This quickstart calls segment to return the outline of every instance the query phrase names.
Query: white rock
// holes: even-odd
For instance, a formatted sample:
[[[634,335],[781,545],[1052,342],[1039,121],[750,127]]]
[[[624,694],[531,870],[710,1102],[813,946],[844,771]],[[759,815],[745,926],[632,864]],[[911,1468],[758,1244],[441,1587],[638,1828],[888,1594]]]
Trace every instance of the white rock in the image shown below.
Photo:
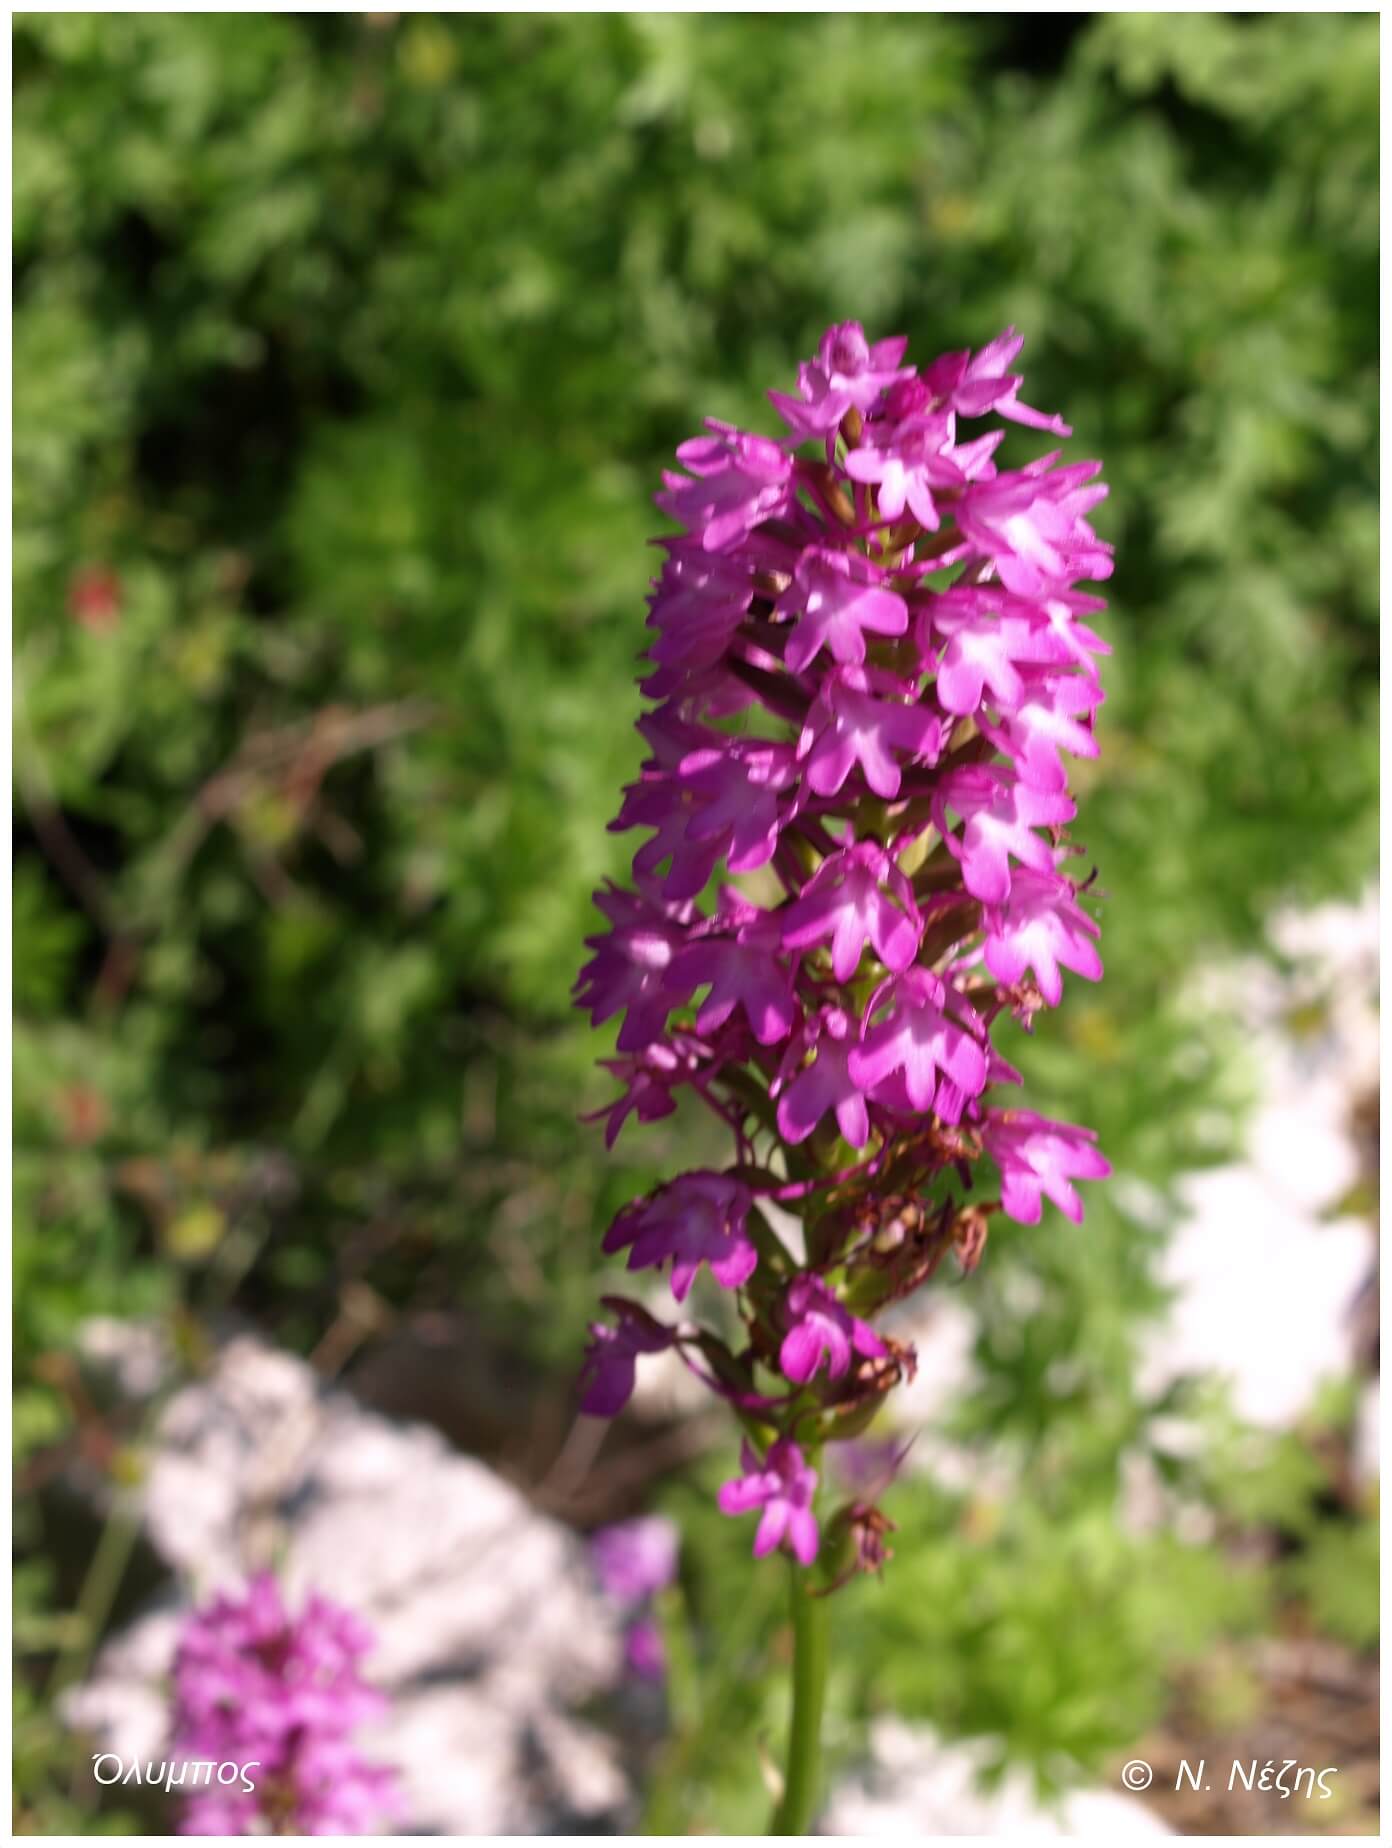
[[[1324,1381],[1346,1377],[1356,1364],[1352,1307],[1375,1259],[1371,1230],[1361,1219],[1329,1215],[1360,1173],[1353,1114],[1360,1095],[1377,1082],[1377,904],[1372,896],[1362,904],[1280,914],[1270,927],[1273,943],[1299,964],[1288,974],[1254,961],[1210,974],[1208,1003],[1238,1014],[1249,1034],[1249,1059],[1262,1084],[1243,1162],[1187,1176],[1179,1189],[1186,1210],[1160,1261],[1160,1278],[1177,1293],[1169,1314],[1145,1344],[1139,1379],[1146,1390],[1156,1390],[1191,1371],[1225,1379],[1240,1417],[1270,1430],[1288,1427],[1306,1411]],[[1299,1033],[1290,1024],[1298,1011],[1306,1017]]]
[[[1179,1375],[1195,1372],[1227,1381],[1234,1410],[1246,1421],[1272,1430],[1290,1427],[1308,1407],[1323,1382],[1346,1376],[1354,1363],[1349,1308],[1367,1274],[1373,1253],[1367,1225],[1351,1218],[1322,1223],[1272,1189],[1256,1169],[1226,1167],[1186,1179],[1181,1190],[1187,1212],[1160,1261],[1160,1277],[1178,1293],[1171,1314],[1146,1344],[1139,1376],[1143,1391],[1158,1391]]]
[[[1050,1807],[1035,1797],[1032,1781],[1023,1771],[1010,1771],[990,1793],[981,1788],[981,1772],[992,1753],[984,1741],[945,1743],[929,1729],[888,1718],[874,1722],[870,1733],[871,1764],[836,1791],[822,1825],[823,1834],[841,1836],[890,1837],[976,1836],[1025,1837],[1089,1836],[1121,1841],[1170,1833],[1163,1822],[1138,1801],[1118,1793],[1074,1791]]]

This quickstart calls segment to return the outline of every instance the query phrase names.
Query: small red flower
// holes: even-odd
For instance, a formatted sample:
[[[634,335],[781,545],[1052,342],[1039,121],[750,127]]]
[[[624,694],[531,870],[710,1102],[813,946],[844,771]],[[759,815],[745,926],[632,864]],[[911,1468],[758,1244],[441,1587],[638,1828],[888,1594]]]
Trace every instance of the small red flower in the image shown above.
[[[113,633],[119,625],[122,605],[120,576],[110,567],[95,565],[79,568],[70,581],[68,591],[68,610],[74,621],[93,634]]]

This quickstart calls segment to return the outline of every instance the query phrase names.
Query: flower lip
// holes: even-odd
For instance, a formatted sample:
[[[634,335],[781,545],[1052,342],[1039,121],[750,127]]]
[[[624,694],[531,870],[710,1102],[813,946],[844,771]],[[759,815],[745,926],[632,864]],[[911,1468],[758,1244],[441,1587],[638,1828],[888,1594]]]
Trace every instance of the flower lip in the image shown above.
[[[801,1274],[788,1286],[784,1301],[784,1315],[789,1325],[780,1350],[780,1369],[794,1384],[807,1384],[826,1361],[828,1379],[834,1382],[844,1377],[850,1369],[853,1353],[865,1357],[882,1358],[887,1351],[870,1326],[849,1312],[826,1283],[812,1274]]]

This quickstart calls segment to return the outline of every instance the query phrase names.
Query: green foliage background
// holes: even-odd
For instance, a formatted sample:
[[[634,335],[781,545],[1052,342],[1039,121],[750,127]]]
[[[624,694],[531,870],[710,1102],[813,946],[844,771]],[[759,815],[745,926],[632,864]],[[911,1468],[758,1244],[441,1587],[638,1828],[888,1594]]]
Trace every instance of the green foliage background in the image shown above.
[[[1097,525],[1118,546],[1101,766],[1080,772],[1081,832],[1100,870],[1108,973],[1019,1052],[1039,1105],[1097,1125],[1123,1182],[1093,1191],[1087,1227],[1001,1235],[974,1283],[983,1385],[961,1427],[1019,1458],[1025,1489],[982,1540],[948,1497],[905,1488],[900,1558],[840,1653],[844,1724],[882,1704],[997,1738],[1047,1778],[1095,1766],[1155,1717],[1168,1661],[1224,1628],[1265,1621],[1270,1585],[1234,1592],[1220,1552],[1120,1536],[1112,1519],[1121,1453],[1150,1439],[1130,1366],[1171,1178],[1230,1146],[1245,1083],[1229,1029],[1186,999],[1185,976],[1213,954],[1253,944],[1274,901],[1357,891],[1374,864],[1376,189],[1377,22],[1371,16],[310,16],[24,15],[15,23],[16,1419],[22,1478],[74,1438],[63,1360],[85,1315],[197,1316],[216,1298],[307,1351],[357,1284],[400,1314],[464,1305],[563,1392],[598,1280],[597,1237],[610,1211],[690,1147],[687,1125],[630,1135],[612,1159],[575,1112],[606,1097],[594,1037],[567,1007],[594,886],[632,851],[604,828],[642,751],[631,728],[658,468],[708,413],[773,426],[763,390],[787,385],[827,321],[853,317],[927,355],[1021,328],[1031,403],[1064,410],[1113,486]],[[658,1798],[728,1828],[761,1799],[739,1740],[760,1683],[739,1660],[719,1727],[693,1720]],[[22,1696],[62,1673],[70,1596],[33,1497],[20,1497]],[[24,1827],[78,1827],[41,1703],[20,1736]],[[693,1496],[689,1595],[695,1635],[748,1569]],[[81,604],[81,572],[115,574],[115,614]]]

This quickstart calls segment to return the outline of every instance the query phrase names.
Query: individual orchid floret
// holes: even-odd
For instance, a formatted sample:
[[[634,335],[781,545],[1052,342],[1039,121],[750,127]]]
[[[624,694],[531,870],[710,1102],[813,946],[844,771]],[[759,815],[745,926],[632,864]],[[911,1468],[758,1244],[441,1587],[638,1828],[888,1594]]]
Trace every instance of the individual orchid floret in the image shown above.
[[[925,385],[942,407],[972,419],[992,411],[1013,421],[1067,437],[1072,430],[1060,417],[1039,412],[1017,401],[1023,377],[1005,370],[1023,347],[1024,339],[1010,327],[973,357],[966,351],[944,355],[923,375]]]
[[[1087,485],[1102,466],[1097,462],[1077,464],[1047,472],[1057,457],[1049,456],[1025,469],[967,487],[956,506],[956,519],[965,538],[991,559],[1006,589],[1028,598],[1043,595],[1080,577],[1105,578],[1111,573],[1111,548],[1101,543],[1083,515],[1109,492],[1103,484]]]
[[[936,533],[941,522],[933,490],[961,490],[967,479],[952,450],[954,427],[949,415],[919,415],[876,433],[847,455],[846,468],[851,479],[861,484],[877,484],[878,512],[883,521],[897,521],[907,510],[925,530]]]
[[[653,1615],[653,1600],[676,1581],[680,1538],[674,1523],[660,1515],[639,1517],[602,1528],[591,1536],[589,1552],[604,1593],[625,1611],[624,1651],[627,1668],[640,1680],[661,1682],[666,1673],[666,1651],[660,1626]]]
[[[1071,673],[1035,672],[1022,685],[1018,699],[997,725],[983,719],[981,731],[1013,759],[1022,783],[1041,790],[1059,792],[1067,790],[1067,771],[1059,752],[1090,758],[1098,757],[1101,749],[1090,722],[1103,697],[1100,687],[1086,675]]]
[[[959,860],[967,892],[988,904],[1002,904],[1011,888],[1010,858],[1041,872],[1051,870],[1055,861],[1052,846],[1033,830],[1037,824],[1056,825],[1072,818],[1076,807],[1066,795],[1034,789],[1023,783],[1015,772],[998,765],[970,765],[949,773],[940,782],[934,797],[934,819],[950,852]],[[950,828],[949,811],[964,817],[965,827],[960,840]]]
[[[781,946],[777,918],[739,900],[727,887],[726,903],[730,934],[715,934],[692,943],[680,953],[676,974],[680,987],[689,984],[696,989],[709,985],[710,993],[697,1012],[696,1025],[699,1034],[713,1035],[739,1008],[760,1045],[771,1045],[786,1040],[799,1016],[791,968],[779,953]]]
[[[581,1410],[586,1416],[614,1418],[628,1402],[635,1388],[638,1357],[668,1350],[675,1344],[676,1333],[658,1322],[642,1308],[621,1298],[605,1297],[602,1302],[618,1314],[617,1326],[594,1322],[589,1328],[591,1339],[581,1370]]]
[[[690,840],[704,844],[714,842],[732,872],[756,871],[772,857],[785,817],[781,796],[793,785],[797,771],[792,747],[755,740],[738,740],[695,752],[683,759],[678,774],[680,785],[698,804],[685,829]]]
[[[785,1085],[780,1077],[774,1088],[781,1091],[776,1109],[779,1134],[793,1147],[807,1140],[827,1113],[833,1111],[841,1134],[854,1148],[864,1147],[870,1132],[868,1111],[863,1090],[850,1075],[848,1060],[858,1038],[853,1020],[843,1009],[830,1007],[808,1022],[789,1050],[791,1058],[799,1058],[808,1046],[815,1046],[814,1060]]]
[[[827,856],[783,918],[782,939],[785,948],[803,950],[830,938],[832,949],[832,970],[837,982],[847,983],[856,971],[868,941],[887,969],[900,973],[912,963],[922,937],[922,927],[910,884],[883,849],[864,841],[848,849]]]
[[[940,592],[920,616],[920,645],[926,653],[938,638],[946,643],[937,666],[935,694],[944,711],[959,717],[976,713],[986,690],[1003,710],[1012,710],[1025,693],[1021,668],[1067,657],[1051,626],[1021,614],[997,614],[1006,600],[985,588],[971,587]]]
[[[629,786],[623,807],[611,828],[620,832],[635,827],[651,827],[656,831],[634,857],[634,871],[675,904],[698,896],[714,873],[724,843],[717,837],[700,840],[692,835],[691,824],[698,811],[690,792],[683,791],[675,777],[658,775]]]
[[[890,387],[871,422],[863,427],[858,446],[881,452],[892,451],[902,442],[905,455],[916,430],[933,440],[930,453],[951,464],[954,473],[938,485],[957,486],[964,482],[995,478],[993,456],[1005,435],[1004,430],[992,430],[962,443],[956,440],[956,416],[937,399],[923,377],[915,374]],[[881,481],[880,512],[889,513],[883,498],[883,477],[866,473],[864,479]],[[861,479],[860,472],[851,468],[847,459],[848,474]],[[939,447],[936,440],[940,430],[945,439]],[[907,490],[907,473],[900,483]],[[896,490],[890,485],[892,499]]]
[[[727,1289],[736,1289],[745,1283],[757,1264],[757,1252],[745,1229],[752,1199],[746,1186],[729,1176],[697,1170],[679,1177],[648,1201],[639,1201],[617,1218],[603,1245],[608,1253],[629,1247],[628,1269],[635,1270],[672,1262],[671,1287],[676,1301],[683,1302],[702,1263],[707,1264],[717,1282]]]
[[[637,782],[627,787],[625,801],[610,831],[622,832],[634,827],[653,828],[655,834],[634,856],[635,871],[658,884],[667,898],[680,903],[699,894],[722,856],[732,871],[752,871],[767,863],[794,808],[782,799],[796,781],[796,759],[793,744],[751,738],[735,739],[690,723],[664,707],[639,724],[654,751]]]
[[[718,1506],[723,1514],[737,1516],[763,1509],[753,1548],[754,1557],[763,1557],[783,1544],[803,1566],[811,1566],[818,1552],[818,1525],[811,1507],[819,1474],[807,1465],[800,1447],[789,1439],[775,1440],[763,1461],[746,1439],[741,1445],[742,1476],[725,1484],[718,1493]]]
[[[908,606],[898,593],[883,586],[874,567],[854,554],[809,546],[798,561],[793,582],[783,593],[775,607],[775,616],[798,619],[786,643],[784,659],[791,672],[803,673],[824,649],[836,662],[859,666],[866,658],[866,634],[894,637],[904,634],[908,626]]]
[[[852,1050],[847,1064],[852,1081],[873,1094],[893,1073],[901,1073],[909,1103],[916,1113],[932,1110],[944,1079],[964,1098],[978,1097],[987,1085],[987,1062],[980,1025],[963,998],[954,994],[952,1005],[971,1022],[964,1026],[950,1016],[948,993],[943,982],[929,971],[917,967],[888,985],[889,1010],[884,1020],[869,1029],[862,1044]],[[954,1121],[960,1101],[951,1114]]]
[[[1099,1179],[1111,1174],[1110,1165],[1097,1149],[1095,1131],[1050,1121],[1030,1111],[1013,1110],[988,1113],[983,1132],[984,1145],[1000,1169],[1002,1180],[1001,1208],[1020,1224],[1037,1225],[1041,1216],[1041,1195],[1045,1195],[1076,1224],[1083,1220],[1083,1202],[1071,1183],[1078,1178]]]
[[[599,1025],[623,1009],[626,1016],[617,1040],[620,1052],[639,1052],[660,1036],[673,1003],[671,964],[685,940],[682,908],[671,905],[663,906],[640,894],[623,892],[612,886],[594,899],[614,927],[608,934],[586,940],[596,954],[582,971],[575,986],[576,1000],[590,1010],[593,1023]]]
[[[1093,981],[1100,980],[1104,969],[1095,944],[1100,928],[1077,904],[1072,883],[1060,875],[1021,868],[1012,876],[1010,893],[1003,906],[986,908],[982,918],[987,932],[983,955],[988,969],[1003,983],[1018,983],[1028,969],[1032,969],[1041,994],[1051,1006],[1058,1006],[1062,997],[1062,967]]]
[[[1106,608],[1105,600],[1074,590],[1053,592],[1036,603],[1023,605],[1031,618],[1043,617],[1058,651],[1058,658],[1068,660],[1081,667],[1095,680],[1099,677],[1095,657],[1111,655],[1111,645],[1078,619],[1080,615],[1096,613]]]
[[[699,550],[681,550],[669,556],[654,586],[648,625],[658,633],[648,652],[655,662],[686,668],[713,666],[722,659],[753,599],[754,588],[748,569],[724,557]]]
[[[672,1046],[654,1040],[641,1053],[599,1062],[624,1084],[624,1091],[610,1104],[585,1116],[586,1121],[605,1121],[605,1148],[612,1148],[629,1116],[635,1115],[639,1123],[650,1123],[672,1115],[678,1107],[672,1090],[690,1070],[694,1062],[689,1055],[685,1058]]]
[[[827,677],[797,746],[808,787],[822,797],[838,795],[855,765],[859,766],[871,791],[887,800],[899,795],[902,769],[894,753],[899,752],[911,762],[932,763],[941,747],[942,723],[937,714],[920,705],[884,696],[904,690],[892,675],[848,666]]]
[[[806,1384],[815,1376],[825,1359],[829,1379],[836,1382],[848,1373],[853,1352],[865,1358],[882,1358],[888,1351],[870,1326],[849,1312],[824,1281],[806,1273],[795,1278],[788,1288],[783,1308],[789,1327],[780,1347],[779,1366],[784,1375],[795,1384]]]
[[[864,413],[871,409],[879,395],[896,381],[910,375],[913,369],[901,364],[907,344],[906,337],[897,336],[869,344],[860,323],[846,322],[832,327],[823,335],[815,364],[832,391],[844,393],[853,407]]]
[[[790,428],[796,443],[831,434],[851,409],[868,412],[882,393],[895,382],[912,374],[912,368],[899,365],[908,342],[903,336],[869,344],[859,323],[850,322],[831,328],[823,337],[816,360],[804,363],[799,370],[800,397],[796,399],[774,390],[768,396]]]
[[[705,551],[725,552],[764,520],[784,510],[791,501],[791,461],[777,442],[736,430],[712,418],[706,424],[712,434],[683,443],[675,453],[690,477],[664,470],[665,492],[656,496],[659,507],[699,537]]]

